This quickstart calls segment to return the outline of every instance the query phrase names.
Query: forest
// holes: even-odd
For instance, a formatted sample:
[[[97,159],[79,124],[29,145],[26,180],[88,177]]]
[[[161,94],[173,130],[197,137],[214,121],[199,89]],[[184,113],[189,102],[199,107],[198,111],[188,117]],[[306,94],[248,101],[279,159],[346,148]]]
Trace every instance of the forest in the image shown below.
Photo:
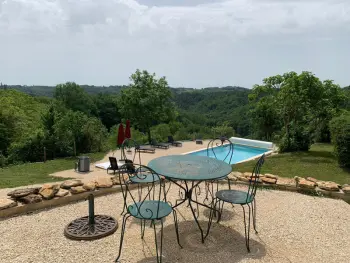
[[[137,70],[130,78],[131,84],[122,86],[99,86],[79,85],[73,82],[62,83],[55,86],[38,86],[0,85],[0,167],[23,162],[35,162],[43,160],[44,148],[48,159],[75,155],[85,153],[107,151],[116,148],[118,124],[131,119],[133,138],[142,143],[148,143],[152,137],[159,141],[166,141],[168,135],[173,135],[176,140],[190,140],[196,137],[209,138],[220,136],[236,136],[273,141],[278,144],[281,152],[307,151],[314,142],[333,142],[340,165],[349,166],[350,146],[350,87],[343,88],[329,80],[321,80],[310,72],[303,72],[299,74],[292,72],[266,78],[251,89],[239,87],[210,87],[202,89],[178,88],[170,88],[165,77],[158,78],[155,74]]]

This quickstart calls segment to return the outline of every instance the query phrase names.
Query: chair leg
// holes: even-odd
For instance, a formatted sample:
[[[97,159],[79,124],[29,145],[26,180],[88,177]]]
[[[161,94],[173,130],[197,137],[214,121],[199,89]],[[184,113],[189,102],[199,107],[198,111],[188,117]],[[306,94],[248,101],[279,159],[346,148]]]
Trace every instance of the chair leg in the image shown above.
[[[124,192],[123,185],[121,185],[123,200],[124,204],[123,205],[123,209],[121,213],[122,216],[127,209],[127,203],[126,205],[127,199],[126,201],[127,197],[127,190],[126,188]]]
[[[145,230],[146,220],[142,220],[142,218],[140,224],[141,222],[141,239],[145,238],[144,237],[144,234]]]
[[[251,212],[251,208],[249,204],[247,204],[249,210],[248,217],[248,225],[247,227],[246,216],[244,205],[241,205],[243,209],[244,226],[245,228],[245,239],[247,251],[250,252],[249,242],[250,234],[250,222]]]
[[[121,231],[121,235],[119,249],[119,253],[115,261],[117,263],[121,262],[119,260],[121,256],[122,247],[124,238],[125,231],[125,227],[127,219],[131,216],[127,214],[126,213],[123,217],[123,219]]]
[[[252,208],[253,224],[254,229],[256,234],[258,234],[258,232],[256,228],[256,203],[255,198],[253,201]]]
[[[173,214],[174,220],[175,228],[177,239],[178,245],[179,243],[180,248],[183,248],[181,244],[180,243],[179,237],[178,224],[177,214],[176,210],[173,210]]]
[[[160,250],[158,253],[158,247],[157,236],[156,225],[154,221],[153,223],[154,232],[155,236],[156,250],[157,259],[157,263],[162,263],[162,254],[163,238],[163,220],[160,220],[161,224],[161,231],[160,233],[161,237],[160,235],[161,240],[160,241]]]

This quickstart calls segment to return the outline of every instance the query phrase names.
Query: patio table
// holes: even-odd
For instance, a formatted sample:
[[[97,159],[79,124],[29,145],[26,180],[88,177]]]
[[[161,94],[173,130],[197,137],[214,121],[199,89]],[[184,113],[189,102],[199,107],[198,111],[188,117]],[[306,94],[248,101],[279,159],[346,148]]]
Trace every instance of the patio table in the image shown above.
[[[210,217],[206,234],[204,234],[203,230],[198,220],[192,203],[208,208],[213,213],[217,212],[220,213],[214,206],[209,206],[192,198],[194,190],[201,182],[212,181],[225,178],[232,170],[232,166],[224,162],[211,157],[190,155],[170,155],[153,159],[149,162],[148,166],[156,172],[164,177],[179,187],[184,190],[184,194],[183,199],[177,200],[176,204],[172,207],[175,208],[188,200],[188,206],[190,207],[196,223],[201,233],[201,238],[203,243],[209,232],[212,217]],[[182,185],[177,181],[183,181],[185,185]]]

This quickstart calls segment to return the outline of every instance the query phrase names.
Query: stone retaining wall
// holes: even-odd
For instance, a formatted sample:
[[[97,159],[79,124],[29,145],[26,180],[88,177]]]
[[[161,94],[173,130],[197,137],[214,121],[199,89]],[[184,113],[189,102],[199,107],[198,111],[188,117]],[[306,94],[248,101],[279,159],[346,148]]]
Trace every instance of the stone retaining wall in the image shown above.
[[[12,191],[7,194],[9,198],[0,198],[0,218],[4,218],[12,216],[35,211],[41,209],[53,207],[68,204],[76,201],[85,200],[89,194],[93,194],[99,196],[119,192],[120,186],[119,177],[107,178],[104,177],[85,183],[79,180],[67,180],[60,184],[45,184],[40,187],[34,188],[25,188]],[[262,187],[281,190],[292,191],[303,193],[307,193],[341,199],[350,203],[350,185],[340,185],[333,182],[327,182],[318,180],[310,177],[306,178],[296,177],[294,179],[284,178],[271,174],[259,175],[258,183]],[[251,172],[242,173],[238,172],[232,172],[228,177],[230,181],[239,184],[248,184],[251,179]],[[228,181],[221,181],[226,183]]]

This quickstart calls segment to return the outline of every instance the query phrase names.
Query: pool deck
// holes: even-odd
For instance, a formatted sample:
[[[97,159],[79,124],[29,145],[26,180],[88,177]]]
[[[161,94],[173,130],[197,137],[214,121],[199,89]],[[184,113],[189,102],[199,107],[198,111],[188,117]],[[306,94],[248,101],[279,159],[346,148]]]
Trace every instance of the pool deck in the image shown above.
[[[116,150],[110,152],[105,155],[103,159],[91,164],[89,173],[79,173],[73,170],[74,164],[72,161],[72,169],[60,171],[52,174],[48,175],[49,176],[57,177],[61,179],[59,183],[61,182],[62,178],[73,179],[78,179],[85,183],[91,181],[95,180],[99,178],[108,177],[114,177],[113,173],[107,174],[106,170],[99,168],[95,167],[96,163],[100,163],[109,162],[108,157],[113,156],[120,160],[121,154],[121,150]],[[155,153],[141,153],[141,164],[146,165],[153,159],[158,157],[172,155],[185,154],[197,151],[206,149],[208,144],[209,140],[203,140],[203,144],[196,144],[195,141],[190,141],[182,142],[182,147],[169,146],[169,149],[160,149],[156,148]],[[31,187],[39,187],[43,184],[36,184],[34,185],[21,186],[13,188],[8,188],[0,189],[0,197],[6,197],[7,193],[12,190],[17,189]],[[48,182],[53,183],[57,183],[48,178]],[[139,162],[138,157],[135,157],[135,162]],[[243,161],[254,159],[257,157],[253,157]],[[131,154],[129,158],[134,157]],[[271,151],[266,153],[266,154],[271,153]]]
[[[207,140],[203,140],[203,144],[197,144],[193,141],[182,142],[182,147],[169,146],[169,149],[160,149],[156,148],[155,153],[141,153],[141,164],[146,165],[153,159],[163,156],[183,154],[190,152],[206,149],[206,147],[209,141]],[[92,163],[90,167],[90,172],[83,174],[75,172],[73,169],[57,172],[51,175],[51,176],[67,178],[73,178],[80,179],[84,181],[87,181],[95,179],[98,177],[103,177],[108,176],[106,170],[95,167],[95,163]],[[113,156],[120,160],[121,154],[121,150],[115,150],[117,151],[112,151],[107,154],[103,159],[96,163],[101,163],[108,162],[108,157]],[[135,158],[135,162],[139,162],[138,154]],[[129,155],[129,158],[132,159],[134,153],[131,154],[133,155]],[[112,176],[113,174],[109,175]]]

